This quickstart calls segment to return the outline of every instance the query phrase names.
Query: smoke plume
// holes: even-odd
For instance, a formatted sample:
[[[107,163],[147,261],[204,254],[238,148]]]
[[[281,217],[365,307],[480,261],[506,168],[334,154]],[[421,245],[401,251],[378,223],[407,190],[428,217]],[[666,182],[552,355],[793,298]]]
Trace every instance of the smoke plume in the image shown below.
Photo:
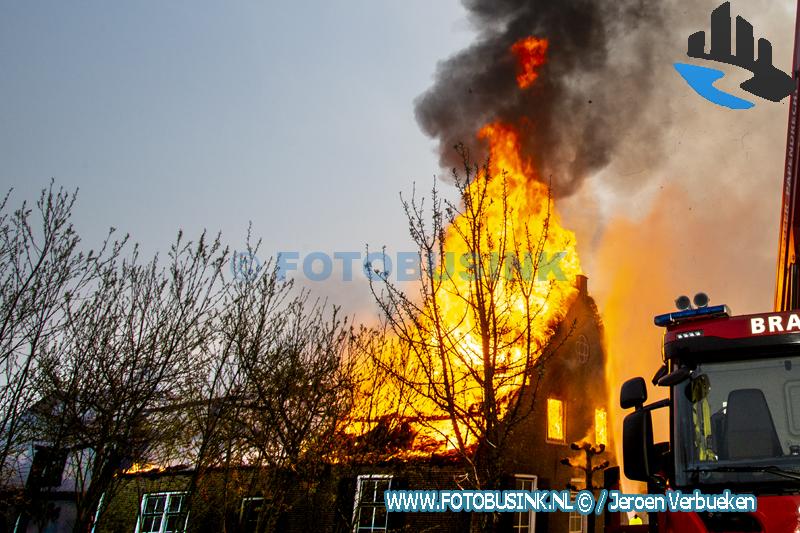
[[[524,154],[533,158],[544,179],[551,179],[556,196],[571,195],[586,177],[606,165],[619,141],[632,125],[646,123],[656,52],[654,35],[664,30],[662,3],[637,0],[463,0],[478,34],[476,43],[439,64],[435,84],[416,101],[416,117],[423,130],[439,141],[440,162],[443,168],[458,166],[453,146],[460,142],[467,145],[478,161],[485,156],[484,147],[478,144],[475,134],[485,123],[499,120],[512,124],[521,130]],[[549,40],[546,62],[535,83],[522,91],[515,82],[516,66],[510,47],[519,40],[530,35]],[[647,132],[656,138],[659,128],[654,127]]]

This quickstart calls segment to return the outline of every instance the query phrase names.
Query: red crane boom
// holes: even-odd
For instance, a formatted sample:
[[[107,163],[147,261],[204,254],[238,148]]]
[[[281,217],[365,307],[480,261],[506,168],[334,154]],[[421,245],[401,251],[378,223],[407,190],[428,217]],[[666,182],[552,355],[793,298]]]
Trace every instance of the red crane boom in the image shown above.
[[[791,71],[795,85],[795,89],[790,98],[790,105],[784,173],[777,269],[775,300],[775,311],[784,311],[800,309],[800,275],[797,262],[797,253],[800,249],[800,215],[797,210],[800,205],[800,131],[800,75],[800,67],[800,0],[798,0],[798,9],[796,18],[794,51]]]

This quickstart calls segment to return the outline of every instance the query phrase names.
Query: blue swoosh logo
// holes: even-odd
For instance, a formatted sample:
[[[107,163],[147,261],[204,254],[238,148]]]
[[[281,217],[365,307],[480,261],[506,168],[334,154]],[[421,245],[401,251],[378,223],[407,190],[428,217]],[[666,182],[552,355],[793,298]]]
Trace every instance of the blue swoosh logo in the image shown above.
[[[749,101],[739,98],[720,90],[713,86],[713,83],[726,75],[722,71],[710,68],[681,63],[674,63],[674,67],[678,72],[699,95],[715,104],[733,109],[748,109],[756,105]]]

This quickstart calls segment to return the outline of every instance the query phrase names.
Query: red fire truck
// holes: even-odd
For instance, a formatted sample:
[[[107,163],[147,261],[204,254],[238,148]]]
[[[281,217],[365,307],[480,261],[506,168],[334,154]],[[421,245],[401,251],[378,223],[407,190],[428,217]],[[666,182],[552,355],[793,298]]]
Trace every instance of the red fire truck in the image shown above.
[[[655,317],[656,324],[666,328],[664,347],[665,365],[655,374],[654,383],[670,388],[670,398],[645,406],[647,396],[644,378],[634,378],[622,384],[621,407],[634,409],[623,421],[623,462],[625,475],[630,479],[647,481],[650,492],[676,489],[686,493],[698,489],[705,493],[721,493],[725,488],[737,493],[753,493],[757,498],[757,512],[674,512],[650,516],[651,528],[666,532],[800,532],[800,312],[781,312],[731,317],[726,306],[706,306],[701,295],[700,306]],[[671,442],[654,446],[651,411],[661,408],[669,409]]]
[[[697,295],[693,307],[687,297],[678,298],[678,311],[655,317],[655,325],[666,328],[663,350],[664,363],[653,379],[653,384],[669,388],[669,398],[645,406],[647,396],[644,378],[635,378],[623,383],[620,400],[624,409],[634,408],[623,422],[623,464],[626,477],[647,482],[649,493],[671,489],[689,492],[721,493],[725,488],[737,493],[751,493],[757,496],[756,512],[665,512],[649,516],[651,532],[800,532],[800,310],[800,275],[796,255],[800,248],[800,98],[800,9],[796,23],[793,69],[795,92],[791,95],[778,255],[775,312],[733,317],[725,305],[709,306],[706,295]],[[652,411],[663,408],[669,411],[670,438],[668,443],[653,444]]]

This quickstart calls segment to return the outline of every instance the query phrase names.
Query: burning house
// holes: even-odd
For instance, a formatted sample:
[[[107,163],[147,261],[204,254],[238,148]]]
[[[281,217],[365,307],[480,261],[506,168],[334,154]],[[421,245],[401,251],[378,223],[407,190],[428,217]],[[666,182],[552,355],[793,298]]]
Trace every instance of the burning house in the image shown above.
[[[601,483],[591,477],[598,463],[613,462],[601,321],[581,269],[573,233],[561,225],[551,188],[539,170],[556,159],[534,158],[531,148],[538,144],[549,156],[554,153],[541,128],[548,124],[532,124],[525,114],[510,116],[539,98],[552,99],[553,82],[539,83],[551,43],[547,39],[525,36],[513,40],[494,60],[496,80],[479,79],[471,86],[478,92],[490,86],[514,87],[513,105],[495,109],[498,99],[474,117],[490,118],[473,131],[480,143],[474,153],[486,154],[486,163],[457,183],[462,203],[441,208],[434,220],[433,241],[426,240],[424,227],[417,227],[423,267],[420,297],[410,297],[391,285],[378,302],[390,326],[372,353],[368,379],[363,379],[356,404],[342,434],[341,445],[310,478],[293,471],[265,473],[285,480],[281,494],[252,489],[264,472],[243,466],[197,476],[190,471],[128,473],[100,518],[95,531],[171,531],[188,523],[189,530],[292,531],[467,531],[475,517],[469,513],[386,513],[382,491],[389,489],[431,490],[468,488],[577,490]],[[574,532],[587,530],[587,519],[578,514],[503,513],[499,530]],[[419,101],[417,112],[423,127],[444,141],[463,133],[464,121],[454,120],[455,130],[446,125],[441,87],[435,87]],[[576,173],[584,173],[589,153],[573,158]],[[465,271],[455,272],[447,257],[458,257]],[[462,55],[443,69],[468,61]],[[481,93],[465,99],[481,99],[489,95]],[[596,451],[595,465],[586,464]],[[485,42],[481,51],[497,44]]]
[[[555,198],[575,192],[584,177],[605,165],[617,136],[608,135],[605,126],[635,116],[641,101],[625,101],[620,114],[608,113],[615,95],[590,93],[575,77],[589,78],[608,66],[607,27],[642,13],[578,2],[509,2],[466,2],[482,35],[478,43],[440,65],[436,84],[416,102],[417,119],[425,132],[440,141],[442,166],[454,167],[452,145],[465,142],[467,151],[485,164],[458,184],[461,203],[440,210],[430,246],[422,235],[422,296],[416,299],[388,288],[389,300],[379,301],[391,327],[373,352],[368,377],[362,380],[353,412],[342,428],[340,446],[305,473],[301,467],[271,470],[238,464],[199,473],[189,468],[140,469],[119,474],[115,492],[104,499],[95,532],[231,531],[465,531],[474,525],[471,513],[387,513],[382,498],[386,489],[436,490],[465,488],[578,490],[600,484],[598,465],[614,462],[602,324],[580,264],[574,234],[560,223]],[[498,529],[517,532],[580,532],[588,530],[587,518],[578,513],[502,513]],[[267,491],[263,478],[279,479],[281,490]],[[449,257],[459,258],[464,271],[453,271]],[[650,68],[645,61],[634,70]]]
[[[515,400],[532,409],[511,431],[501,461],[501,489],[581,489],[585,487],[584,452],[571,449],[570,443],[605,444],[607,449],[594,462],[614,461],[610,439],[605,376],[606,357],[602,345],[602,327],[593,301],[587,291],[586,277],[578,276],[575,296],[543,352],[548,364],[538,367],[537,385]],[[386,513],[382,500],[383,489],[445,490],[465,487],[473,466],[452,450],[441,448],[431,451],[428,439],[410,422],[384,419],[358,440],[358,450],[351,449],[351,460],[328,464],[313,482],[297,479],[276,517],[271,517],[269,529],[277,531],[464,531],[470,528],[471,513]],[[190,470],[173,469],[130,472],[121,476],[119,488],[109,502],[96,527],[97,532],[136,531],[172,531],[172,527],[187,525],[189,531],[262,531],[266,524],[265,510],[273,496],[253,488],[256,471],[243,467],[228,471],[208,472],[198,481]],[[504,513],[498,530],[520,532],[546,531],[565,532],[587,531],[586,518],[576,513]],[[595,472],[594,485],[601,484],[601,472]],[[569,458],[575,467],[563,464]]]
[[[461,187],[464,208],[441,226],[441,250],[474,259],[465,272],[450,272],[447,260],[432,264],[422,277],[423,293],[433,295],[430,300],[413,301],[399,293],[382,307],[392,325],[368,351],[370,356],[351,414],[344,424],[335,451],[286,468],[240,463],[211,468],[135,468],[119,475],[113,493],[105,494],[95,532],[236,531],[465,531],[474,525],[475,513],[387,513],[383,500],[384,489],[525,489],[577,490],[599,483],[584,472],[588,456],[580,446],[609,447],[594,462],[614,461],[610,436],[601,322],[580,267],[573,233],[561,225],[549,188],[538,177],[532,161],[523,155],[516,128],[496,122],[480,130],[492,154],[488,163]],[[498,530],[575,532],[587,530],[586,519],[578,514],[525,512],[499,515]],[[527,46],[544,49],[540,41],[525,41]]]
[[[597,451],[603,450],[594,463],[614,463],[613,444],[610,439],[605,372],[606,357],[603,348],[601,322],[594,302],[587,292],[587,277],[577,275],[574,297],[539,357],[543,363],[531,366],[536,375],[522,393],[510,401],[521,409],[530,408],[508,432],[499,461],[499,489],[563,489],[581,490],[587,486],[585,451],[572,448],[590,444]],[[464,531],[470,527],[470,514],[416,513],[401,516],[376,514],[364,500],[366,487],[431,490],[469,488],[482,443],[476,443],[477,450],[466,458],[456,449],[445,444],[446,438],[432,445],[430,434],[424,428],[436,427],[440,434],[447,435],[447,421],[416,419],[393,425],[387,421],[374,427],[363,439],[380,452],[359,463],[342,481],[349,484],[345,494],[354,493],[354,503],[347,502],[344,515],[348,517],[353,504],[354,531],[377,531],[405,528],[409,531]],[[508,513],[501,518],[499,531],[587,531],[586,519],[577,514]],[[595,487],[602,484],[602,473],[598,467],[591,482]]]

